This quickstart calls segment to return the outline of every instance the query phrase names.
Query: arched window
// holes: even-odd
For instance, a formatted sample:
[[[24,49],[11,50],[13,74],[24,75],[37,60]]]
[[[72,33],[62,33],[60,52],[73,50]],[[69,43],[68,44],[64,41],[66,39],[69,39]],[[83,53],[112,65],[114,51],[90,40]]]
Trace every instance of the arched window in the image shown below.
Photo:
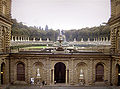
[[[97,64],[96,69],[96,81],[102,82],[104,79],[104,66],[101,64]]]
[[[118,30],[117,35],[117,49],[120,50],[120,32]]]
[[[25,65],[22,63],[18,63],[17,66],[17,80],[20,81],[25,81]]]

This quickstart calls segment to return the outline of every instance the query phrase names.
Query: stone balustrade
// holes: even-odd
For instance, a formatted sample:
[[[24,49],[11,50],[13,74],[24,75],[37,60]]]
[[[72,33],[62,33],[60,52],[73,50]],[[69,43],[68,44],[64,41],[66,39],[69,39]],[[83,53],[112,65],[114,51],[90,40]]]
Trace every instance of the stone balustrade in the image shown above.
[[[15,36],[12,36],[11,39],[11,41],[31,41],[29,37],[21,37],[17,36],[19,37]],[[88,38],[87,42],[92,42],[92,41],[96,42],[97,41],[98,42],[100,41],[103,42],[101,41],[105,42],[106,41],[107,42],[111,40],[108,40],[108,37],[100,37],[102,38],[97,37],[99,38],[94,38],[94,40],[90,40],[92,39]],[[31,40],[35,42],[36,41],[39,41],[37,40],[36,39],[35,37]],[[77,39],[75,37],[73,41],[75,42],[79,42],[79,41],[75,40]],[[81,38],[80,42],[85,42],[84,41],[84,40],[85,39]],[[51,40],[48,38],[47,37],[46,41],[49,42]],[[43,41],[41,37],[39,40],[41,43]],[[44,41],[45,41],[45,40],[44,40]]]
[[[34,37],[31,41],[29,37],[19,37],[15,36],[14,38],[12,35],[11,39],[12,37],[11,41],[11,45],[14,46],[22,45],[37,44],[42,44],[46,45],[50,44],[54,44],[54,43],[52,40],[51,42],[49,38],[45,39],[47,40],[42,40],[42,38],[38,38],[40,39],[38,40]],[[107,37],[103,37],[99,38],[100,37],[96,38],[95,37],[92,41],[89,37],[87,41],[85,41],[82,37],[80,41],[77,41],[75,37],[74,40],[69,42],[66,42],[70,45],[111,45],[111,41],[107,39],[109,38]]]

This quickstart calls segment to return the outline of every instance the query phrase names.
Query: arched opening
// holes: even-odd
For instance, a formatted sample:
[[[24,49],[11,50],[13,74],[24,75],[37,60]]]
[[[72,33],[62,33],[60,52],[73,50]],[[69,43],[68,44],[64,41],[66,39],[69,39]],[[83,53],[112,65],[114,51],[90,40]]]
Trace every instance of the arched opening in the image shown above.
[[[1,84],[5,84],[5,63],[2,63],[1,66]]]
[[[101,82],[104,81],[104,68],[103,64],[100,63],[96,65],[96,80],[97,82]]]
[[[120,49],[120,32],[118,30],[117,33],[116,37],[117,41],[116,40],[117,44],[116,47],[117,45],[117,51],[119,51]]]
[[[65,82],[66,74],[66,67],[64,63],[60,62],[56,64],[55,63],[54,70],[55,68],[54,73],[55,73],[54,76],[55,79],[53,80],[57,82],[55,83],[65,83],[66,81]]]
[[[18,63],[17,66],[17,80],[20,81],[25,81],[25,65],[22,63]]]
[[[116,69],[117,73],[117,85],[120,86],[120,65],[118,63],[117,65],[117,71]]]

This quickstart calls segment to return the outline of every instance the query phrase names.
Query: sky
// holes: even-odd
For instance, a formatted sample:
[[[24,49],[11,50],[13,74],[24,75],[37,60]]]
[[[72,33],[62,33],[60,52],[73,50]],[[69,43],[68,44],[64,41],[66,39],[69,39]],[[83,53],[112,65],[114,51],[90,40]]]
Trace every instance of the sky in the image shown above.
[[[40,26],[44,28],[46,24],[48,27],[54,29],[54,30],[61,29],[66,30],[75,29],[79,29],[87,27],[99,26],[101,24],[108,21],[110,17],[110,0],[12,0],[12,18],[16,18],[18,22],[23,22],[23,24],[30,26],[35,26],[39,27]]]

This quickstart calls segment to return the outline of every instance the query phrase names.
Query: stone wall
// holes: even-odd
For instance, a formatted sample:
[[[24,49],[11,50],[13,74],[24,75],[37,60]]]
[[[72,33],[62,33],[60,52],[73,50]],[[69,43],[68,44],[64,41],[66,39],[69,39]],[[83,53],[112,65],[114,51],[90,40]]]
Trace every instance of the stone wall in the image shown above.
[[[12,26],[11,17],[11,0],[0,0],[0,54],[2,52],[3,54],[3,52],[5,53],[8,52],[6,53],[10,52],[10,47],[11,33],[11,24]],[[4,10],[5,12],[4,14],[3,9],[6,9]],[[5,7],[5,8],[2,7],[6,6]]]
[[[113,85],[117,85],[118,79],[118,67],[120,64],[120,0],[111,0],[111,17],[108,22],[109,26],[110,24],[111,32],[111,54],[112,58],[111,63],[112,68],[111,71],[112,71],[111,75],[112,77],[111,82]]]
[[[108,55],[102,55],[104,54],[98,55],[100,54],[94,55],[95,54],[90,55],[86,55],[78,54],[80,55],[75,54],[71,55],[56,55],[58,54],[51,55],[53,54],[49,55],[41,54],[43,55],[31,54],[12,54],[10,58],[10,76],[11,82],[16,83],[14,84],[19,83],[19,84],[22,83],[29,84],[30,82],[30,78],[35,78],[36,76],[36,65],[39,66],[40,70],[40,75],[41,73],[42,80],[46,81],[48,85],[53,84],[54,84],[54,67],[56,63],[61,62],[65,64],[66,68],[66,84],[70,84],[73,85],[79,84],[78,80],[79,78],[79,74],[80,68],[84,68],[85,78],[85,84],[86,86],[90,85],[94,85],[95,83],[95,78],[96,72],[95,74],[96,69],[96,65],[99,63],[103,64],[104,68],[104,80],[107,80],[108,84],[110,84],[110,77],[111,79],[110,72],[110,63],[111,57]],[[25,65],[25,81],[23,82],[17,81],[16,66],[18,62],[23,62]],[[69,69],[69,73],[68,71]]]

